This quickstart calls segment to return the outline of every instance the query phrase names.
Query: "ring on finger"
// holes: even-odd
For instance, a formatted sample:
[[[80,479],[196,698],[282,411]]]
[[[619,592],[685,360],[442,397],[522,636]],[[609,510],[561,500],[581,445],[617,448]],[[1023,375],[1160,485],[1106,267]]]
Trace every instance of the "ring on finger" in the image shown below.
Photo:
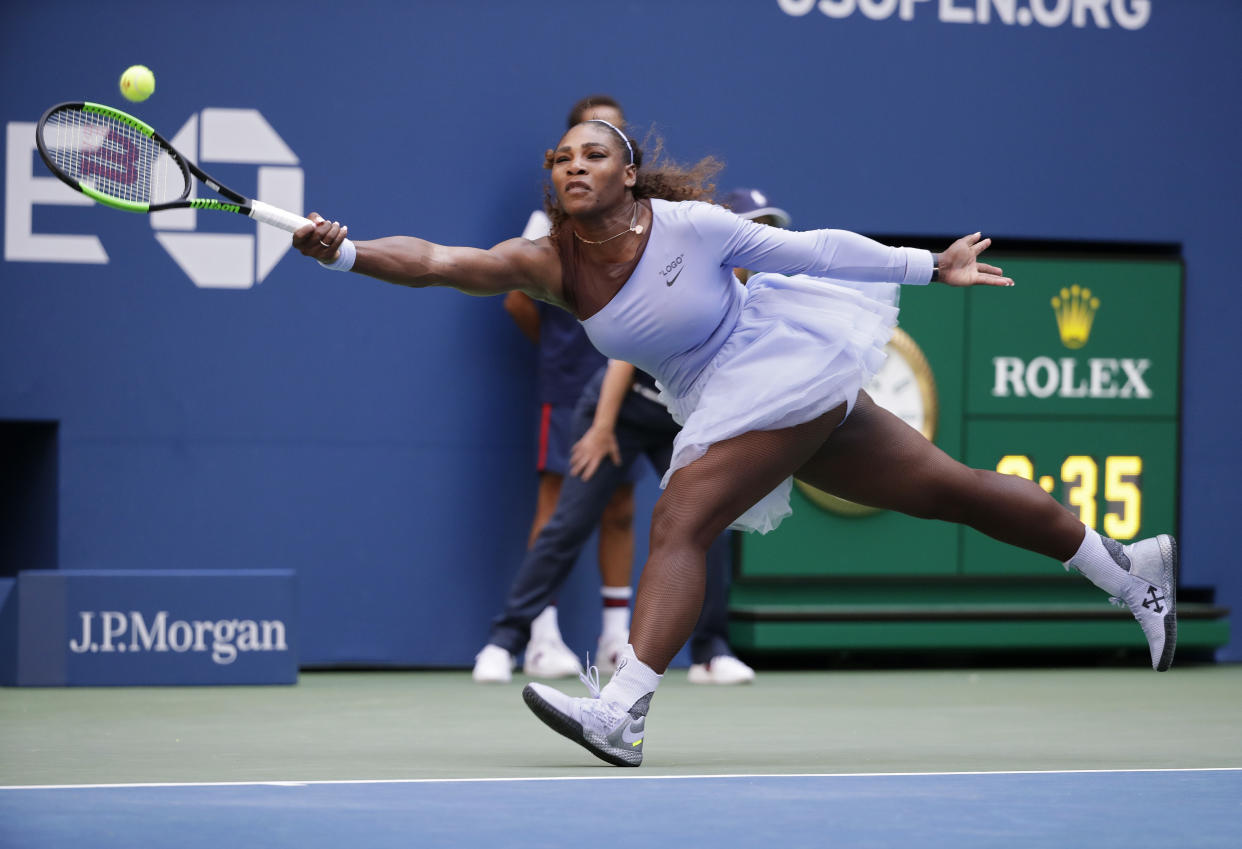
[[[321,240],[319,242],[322,246],[327,247],[331,247],[331,244],[325,242]]]

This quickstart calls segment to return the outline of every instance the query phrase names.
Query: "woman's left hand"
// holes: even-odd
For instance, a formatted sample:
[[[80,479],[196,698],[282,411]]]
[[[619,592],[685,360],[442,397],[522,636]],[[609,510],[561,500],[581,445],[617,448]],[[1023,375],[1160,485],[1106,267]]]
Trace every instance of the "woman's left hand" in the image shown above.
[[[1001,268],[977,261],[979,255],[991,245],[991,238],[981,238],[981,233],[976,233],[957,240],[939,256],[939,281],[951,286],[963,287],[977,285],[1004,286],[1013,286],[1015,281],[1004,276]]]

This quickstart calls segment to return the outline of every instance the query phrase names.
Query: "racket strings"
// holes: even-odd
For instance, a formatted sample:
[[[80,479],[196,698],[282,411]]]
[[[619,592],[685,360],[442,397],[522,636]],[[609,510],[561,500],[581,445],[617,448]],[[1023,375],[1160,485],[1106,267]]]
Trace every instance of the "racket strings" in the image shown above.
[[[179,165],[163,146],[134,127],[113,117],[79,109],[63,109],[50,116],[44,129],[44,142],[56,167],[75,181],[81,182],[94,190],[126,202],[151,204],[174,200],[182,196],[186,188],[186,181]]]

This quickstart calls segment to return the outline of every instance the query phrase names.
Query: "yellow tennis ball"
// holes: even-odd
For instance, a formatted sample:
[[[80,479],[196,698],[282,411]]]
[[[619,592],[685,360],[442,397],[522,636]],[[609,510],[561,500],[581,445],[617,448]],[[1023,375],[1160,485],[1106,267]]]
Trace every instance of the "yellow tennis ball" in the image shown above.
[[[146,100],[155,90],[155,79],[151,70],[143,65],[133,65],[124,72],[120,79],[120,89],[123,96],[131,101],[137,102]]]

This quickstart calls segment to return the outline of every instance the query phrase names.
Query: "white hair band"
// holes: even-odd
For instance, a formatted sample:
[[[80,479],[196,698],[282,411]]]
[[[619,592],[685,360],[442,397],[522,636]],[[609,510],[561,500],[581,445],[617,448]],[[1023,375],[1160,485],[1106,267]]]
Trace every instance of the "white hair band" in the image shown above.
[[[625,144],[629,155],[629,164],[634,164],[634,152],[629,140],[621,130],[606,120],[598,118],[589,119],[589,122],[596,122],[601,123],[610,128],[620,136]]]

